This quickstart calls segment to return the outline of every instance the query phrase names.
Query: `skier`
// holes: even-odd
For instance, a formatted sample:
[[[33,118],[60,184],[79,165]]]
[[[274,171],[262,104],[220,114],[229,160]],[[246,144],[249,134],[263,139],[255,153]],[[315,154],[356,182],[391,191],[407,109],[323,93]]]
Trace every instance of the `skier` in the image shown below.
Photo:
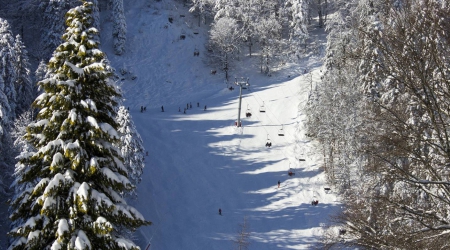
[[[192,110],[192,104],[190,102],[190,105],[189,105]]]
[[[186,109],[189,109],[189,103],[187,103],[187,105]]]
[[[186,108],[184,108],[184,114],[186,114]]]
[[[178,112],[181,112],[180,106]]]
[[[205,104],[204,109],[205,112],[207,110],[207,106]]]
[[[146,156],[148,156],[148,151],[146,151]]]
[[[143,111],[143,106],[141,106],[141,114]]]
[[[222,215],[222,211],[220,207],[219,210],[219,215]]]
[[[278,189],[280,187],[280,183],[281,183],[279,179],[278,184]]]
[[[144,106],[144,111],[146,111],[146,106]]]
[[[164,112],[164,108],[165,107],[161,106],[161,112]]]
[[[197,102],[197,107],[199,107],[199,102]]]

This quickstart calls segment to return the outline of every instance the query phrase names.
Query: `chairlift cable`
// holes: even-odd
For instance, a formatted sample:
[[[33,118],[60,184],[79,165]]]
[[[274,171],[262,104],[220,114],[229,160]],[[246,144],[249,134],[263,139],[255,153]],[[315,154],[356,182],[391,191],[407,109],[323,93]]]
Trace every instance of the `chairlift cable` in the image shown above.
[[[278,123],[278,124],[282,124],[283,134],[284,135],[286,134],[284,128],[283,130],[283,125],[278,119],[273,112],[269,109],[270,114],[273,116]],[[252,95],[254,99],[255,99],[259,106],[259,102],[256,96],[261,100],[263,100],[259,95],[257,92],[253,92],[257,95]],[[284,156],[285,160],[286,158],[291,164],[291,162],[284,152],[285,151],[281,151]],[[262,125],[262,127],[265,131],[267,135],[271,134],[269,133],[264,125]],[[268,116],[267,117],[272,125],[273,124],[274,124],[273,120],[269,117],[271,116]],[[258,114],[257,116],[258,120],[261,120],[259,116]],[[267,107],[265,107],[265,112],[267,112]],[[283,95],[285,95],[284,91],[282,89]],[[264,106],[264,101],[262,101],[263,103]],[[245,101],[247,104],[247,105],[249,104]],[[267,143],[267,138],[266,141]]]
[[[278,118],[276,116],[271,110],[271,109],[266,106],[265,105],[265,110],[266,114],[268,112],[271,114],[268,116],[267,117],[272,124],[274,124],[274,123],[270,116],[273,116],[276,121],[280,124],[282,125],[282,130],[283,128],[284,135],[289,136],[290,134],[291,133],[286,133],[286,130],[284,130],[284,124],[280,122]],[[291,164],[291,161],[286,155],[283,150],[282,152],[286,160],[287,159]],[[259,99],[262,100],[262,99],[257,92],[254,92]],[[256,98],[254,94],[253,96],[259,105],[259,102],[257,98]],[[267,134],[269,134],[265,126],[262,126],[265,130]],[[284,96],[285,94],[285,93],[282,88],[281,90],[283,93]],[[294,138],[293,136],[292,138]],[[263,102],[264,104],[264,101]]]
[[[283,154],[285,160],[286,158],[290,164],[291,162],[291,160],[286,155],[284,151],[282,149],[281,153]],[[268,137],[269,137],[270,133],[267,131],[266,126],[262,125],[261,127],[264,129]],[[273,120],[269,117],[271,116],[266,116],[269,120],[271,124],[273,124]],[[272,112],[270,112],[275,118],[276,119],[278,120]],[[258,101],[255,96],[253,96],[257,102],[258,102]],[[257,115],[257,118],[259,118],[259,115]],[[268,140],[269,139],[266,139],[266,143]],[[261,99],[259,96],[257,97]],[[271,141],[273,140],[271,139],[270,139]],[[266,110],[267,112],[267,107]],[[261,120],[260,118],[259,120]]]

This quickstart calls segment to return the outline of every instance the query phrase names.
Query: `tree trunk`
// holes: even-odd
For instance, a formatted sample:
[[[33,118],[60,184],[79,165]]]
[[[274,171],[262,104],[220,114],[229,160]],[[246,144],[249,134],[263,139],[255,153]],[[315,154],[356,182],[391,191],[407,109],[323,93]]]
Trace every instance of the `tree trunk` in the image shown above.
[[[321,27],[322,29],[323,25],[323,18],[322,5],[321,0],[318,0],[318,9],[319,23],[319,27]]]

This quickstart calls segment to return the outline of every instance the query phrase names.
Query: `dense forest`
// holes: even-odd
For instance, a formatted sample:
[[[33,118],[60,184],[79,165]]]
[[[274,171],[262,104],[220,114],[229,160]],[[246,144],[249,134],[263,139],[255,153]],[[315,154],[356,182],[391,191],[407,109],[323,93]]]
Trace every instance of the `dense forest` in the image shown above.
[[[308,136],[319,142],[329,183],[338,190],[344,201],[344,210],[333,219],[340,229],[338,235],[330,233],[323,237],[324,247],[356,246],[371,249],[402,249],[413,246],[417,249],[445,249],[450,244],[447,237],[450,220],[450,138],[449,134],[450,92],[449,50],[450,10],[449,0],[269,0],[263,1],[231,0],[193,0],[184,2],[198,21],[198,25],[211,24],[208,43],[209,63],[219,65],[228,79],[228,70],[242,56],[258,56],[260,73],[269,75],[278,64],[301,57],[307,48],[323,54],[323,77],[311,92],[306,112],[308,116]],[[137,249],[130,239],[131,232],[140,226],[151,224],[124,200],[133,195],[143,169],[143,144],[126,109],[122,106],[120,89],[115,83],[116,76],[99,44],[99,36],[111,37],[116,55],[125,54],[127,25],[124,14],[123,0],[44,0],[0,0],[0,137],[1,197],[9,201],[10,220],[3,218],[3,224],[11,225],[9,244],[11,249],[81,248],[96,249],[101,245],[113,249]],[[327,32],[327,45],[324,49],[317,45],[308,32],[313,24]],[[100,22],[112,22],[113,34],[102,34]]]
[[[449,1],[345,1],[337,2],[334,16],[327,22],[328,38],[327,55],[325,59],[325,75],[310,99],[308,133],[321,142],[325,162],[324,169],[328,173],[329,181],[337,187],[345,201],[345,210],[335,220],[343,226],[340,237],[347,243],[366,247],[370,249],[404,249],[411,247],[418,249],[444,249],[449,247],[448,234],[450,200],[449,163],[449,93]],[[331,236],[327,239],[331,245],[339,239]]]

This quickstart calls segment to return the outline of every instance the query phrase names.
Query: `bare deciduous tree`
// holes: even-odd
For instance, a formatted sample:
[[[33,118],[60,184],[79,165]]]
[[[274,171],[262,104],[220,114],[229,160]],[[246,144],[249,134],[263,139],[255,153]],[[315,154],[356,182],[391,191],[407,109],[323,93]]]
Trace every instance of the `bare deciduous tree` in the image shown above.
[[[248,222],[248,218],[246,217],[244,217],[243,222],[238,225],[238,228],[236,237],[233,241],[235,247],[234,248],[234,249],[239,250],[247,250],[250,244],[250,230],[249,232],[250,227]]]

